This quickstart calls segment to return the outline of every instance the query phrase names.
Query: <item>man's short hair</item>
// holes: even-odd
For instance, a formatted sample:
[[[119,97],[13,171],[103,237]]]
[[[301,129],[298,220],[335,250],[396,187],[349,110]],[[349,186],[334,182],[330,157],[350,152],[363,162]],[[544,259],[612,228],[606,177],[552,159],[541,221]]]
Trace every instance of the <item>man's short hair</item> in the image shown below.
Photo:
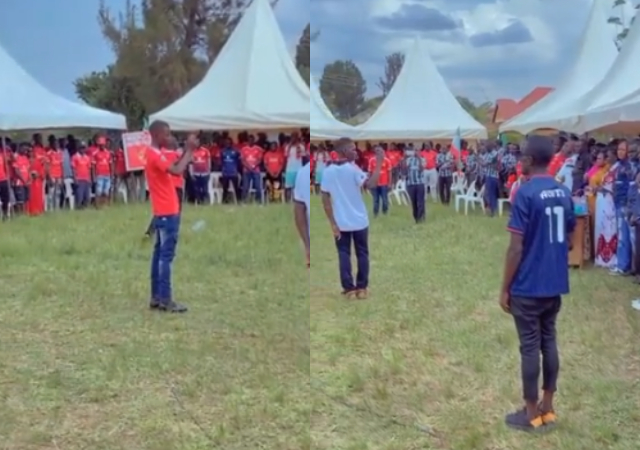
[[[534,136],[529,137],[527,140],[525,150],[525,155],[529,156],[532,160],[532,165],[539,168],[546,167],[549,165],[555,153],[553,140],[551,138],[543,136]]]
[[[154,133],[158,132],[160,130],[165,128],[169,128],[169,126],[167,122],[159,120],[155,120],[150,124],[149,128],[149,132]]]
[[[353,145],[353,141],[351,139],[347,138],[342,138],[337,140],[334,144],[334,148],[336,152],[342,153],[346,151]]]

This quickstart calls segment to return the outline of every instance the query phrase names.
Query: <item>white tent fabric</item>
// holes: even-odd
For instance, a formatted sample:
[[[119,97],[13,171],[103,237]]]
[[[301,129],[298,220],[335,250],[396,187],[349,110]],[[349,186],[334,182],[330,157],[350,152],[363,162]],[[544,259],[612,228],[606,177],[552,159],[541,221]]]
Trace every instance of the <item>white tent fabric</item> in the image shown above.
[[[311,75],[310,82],[310,90],[311,94],[310,105],[310,131],[311,139],[319,140],[330,139],[335,139],[343,137],[354,137],[356,131],[353,127],[343,123],[334,118],[334,117],[322,98],[319,85]]]
[[[404,66],[393,87],[378,109],[368,121],[358,127],[359,139],[376,140],[396,140],[400,141],[450,139],[454,138],[459,130],[461,138],[478,139],[487,138],[487,129],[464,110],[446,84],[430,55],[425,41],[417,38],[411,50],[407,53]]]
[[[164,120],[175,130],[269,130],[308,127],[310,122],[310,90],[295,67],[277,23],[275,16],[268,0],[254,0],[247,10],[226,44],[201,82],[184,96],[163,110],[152,115],[150,120]]]
[[[126,129],[126,120],[124,116],[77,103],[54,94],[44,87],[25,71],[4,49],[0,46],[0,65],[2,76],[0,80],[0,131],[17,131],[68,128],[92,128],[122,130]]]
[[[602,82],[584,99],[585,109],[568,131],[583,132],[607,129],[613,132],[640,133],[640,85],[638,73],[640,68],[640,10],[638,10],[634,23],[625,41],[621,51],[613,66]]]
[[[606,77],[609,70],[613,65],[618,55],[618,51],[611,33],[611,27],[607,22],[609,15],[604,4],[606,0],[594,0],[585,29],[580,41],[581,48],[577,54],[577,58],[572,67],[566,74],[556,89],[545,97],[517,116],[507,121],[500,126],[500,132],[514,131],[526,134],[536,130],[546,129],[567,130],[573,128],[575,119],[583,107],[583,98]]]

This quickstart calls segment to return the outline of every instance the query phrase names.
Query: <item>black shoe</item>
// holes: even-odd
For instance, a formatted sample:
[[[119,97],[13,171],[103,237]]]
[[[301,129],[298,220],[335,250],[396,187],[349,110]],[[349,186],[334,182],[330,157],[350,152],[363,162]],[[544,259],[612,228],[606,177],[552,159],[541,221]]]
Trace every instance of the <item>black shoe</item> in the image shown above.
[[[157,303],[151,303],[151,308],[162,312],[177,313],[186,313],[189,309],[185,306],[172,301],[168,303],[155,302]]]
[[[529,419],[526,409],[521,409],[521,410],[505,415],[505,424],[510,428],[515,430],[534,433],[547,430],[540,414],[532,420]]]

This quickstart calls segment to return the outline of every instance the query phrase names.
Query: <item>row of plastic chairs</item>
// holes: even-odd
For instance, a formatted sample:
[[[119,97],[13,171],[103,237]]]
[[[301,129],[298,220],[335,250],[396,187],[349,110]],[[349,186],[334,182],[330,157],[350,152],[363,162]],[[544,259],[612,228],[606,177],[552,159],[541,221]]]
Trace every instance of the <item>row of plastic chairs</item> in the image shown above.
[[[484,185],[479,191],[476,187],[476,182],[467,183],[467,179],[464,175],[454,174],[451,190],[454,197],[454,206],[456,212],[460,212],[460,210],[464,205],[464,214],[468,215],[469,209],[474,210],[476,206],[480,206],[483,212],[485,212],[484,194]],[[394,201],[401,206],[410,204],[410,200],[405,179],[400,179],[395,185],[390,194],[390,199]],[[500,199],[498,203],[498,212],[501,217],[504,213],[505,205],[509,204],[509,199]]]

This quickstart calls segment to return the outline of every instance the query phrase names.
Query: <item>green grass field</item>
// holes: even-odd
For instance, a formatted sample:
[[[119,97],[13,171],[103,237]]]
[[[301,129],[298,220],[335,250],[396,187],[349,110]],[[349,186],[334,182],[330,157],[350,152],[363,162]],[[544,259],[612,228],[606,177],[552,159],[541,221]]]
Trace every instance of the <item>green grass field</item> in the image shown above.
[[[372,269],[371,299],[347,304],[339,295],[334,245],[318,204],[313,210],[314,259],[310,285],[289,207],[187,208],[175,267],[176,299],[191,306],[190,314],[182,316],[158,315],[147,310],[149,245],[139,239],[148,219],[147,206],[131,206],[18,220],[0,227],[0,281],[3,302],[0,311],[0,450],[471,450],[586,449],[637,450],[640,415],[639,316],[630,311],[629,300],[637,294],[628,282],[593,270],[574,273],[574,294],[566,299],[560,326],[563,366],[558,407],[561,423],[553,434],[535,437],[511,433],[502,426],[502,414],[519,405],[517,339],[510,319],[498,310],[497,297],[505,243],[504,220],[458,216],[440,207],[431,207],[428,225],[413,227],[406,209],[396,208],[391,216],[375,222],[371,231]],[[207,228],[195,233],[190,226],[203,218]]]

